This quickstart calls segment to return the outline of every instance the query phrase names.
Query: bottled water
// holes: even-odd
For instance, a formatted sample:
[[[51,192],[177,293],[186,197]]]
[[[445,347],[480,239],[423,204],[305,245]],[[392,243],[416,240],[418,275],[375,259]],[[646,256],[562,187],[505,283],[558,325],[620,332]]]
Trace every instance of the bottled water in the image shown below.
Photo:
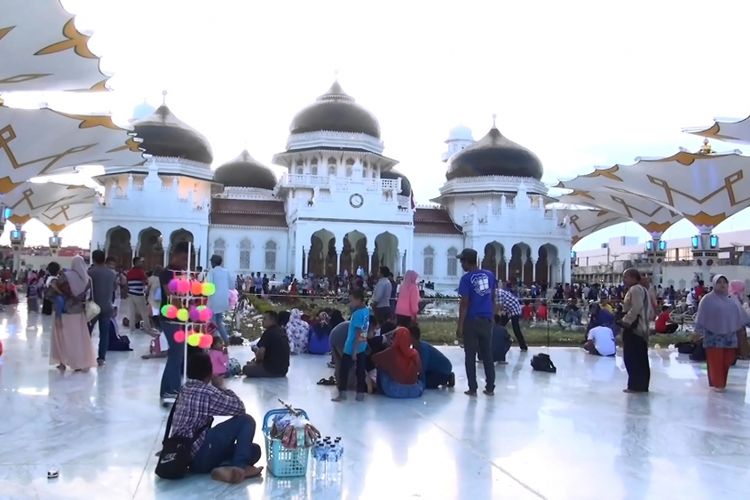
[[[319,480],[325,480],[327,473],[327,451],[326,446],[323,440],[319,439],[313,446],[312,452],[314,463],[314,479]]]
[[[313,447],[312,452],[314,463],[314,479],[320,481],[327,483],[340,483],[343,473],[343,452],[342,437],[333,438],[329,437],[317,440]]]

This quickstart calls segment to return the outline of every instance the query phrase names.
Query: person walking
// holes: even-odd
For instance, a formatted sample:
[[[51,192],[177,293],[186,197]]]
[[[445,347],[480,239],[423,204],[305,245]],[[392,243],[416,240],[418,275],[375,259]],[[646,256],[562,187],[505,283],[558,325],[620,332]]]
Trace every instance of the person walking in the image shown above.
[[[132,266],[126,273],[128,288],[129,306],[129,326],[131,330],[137,329],[139,324],[137,319],[140,315],[143,331],[149,331],[151,327],[150,322],[151,313],[147,303],[146,296],[147,276],[144,267],[145,260],[141,257],[135,257],[132,261]]]
[[[164,404],[174,402],[181,387],[184,355],[183,349],[188,348],[174,340],[174,333],[180,329],[180,324],[168,321],[163,321],[162,328],[168,343],[167,359],[162,376],[160,388],[160,396]],[[168,268],[164,269],[160,275],[160,281],[162,288],[162,296],[161,307],[170,304],[170,294],[167,286],[173,278],[186,270],[188,265],[188,255],[191,243],[183,241],[174,245]]]
[[[725,392],[729,368],[736,361],[738,352],[738,331],[743,330],[748,321],[747,315],[739,302],[728,293],[729,285],[727,278],[721,274],[716,274],[713,279],[713,291],[704,295],[699,304],[694,323],[695,331],[703,337],[703,346],[706,352],[709,385],[715,392]]]
[[[520,327],[520,319],[522,312],[522,310],[519,299],[508,290],[498,286],[497,295],[498,305],[502,308],[503,314],[508,317],[511,323],[514,334],[521,350],[522,351],[528,351],[528,347]]]
[[[641,280],[640,272],[634,268],[628,268],[623,275],[623,281],[627,290],[623,302],[623,311],[624,315],[618,323],[623,329],[623,359],[628,375],[628,381],[627,388],[622,391],[628,393],[645,393],[649,391],[650,373],[648,354],[648,345],[650,312],[650,302],[648,291],[640,284]]]
[[[415,324],[419,310],[420,295],[417,283],[419,274],[412,270],[408,270],[405,274],[399,290],[395,310],[398,321],[399,317],[403,319],[408,318],[410,324]]]
[[[105,264],[105,253],[101,250],[94,250],[91,256],[93,265],[88,272],[91,279],[93,290],[93,301],[100,307],[100,312],[96,319],[90,323],[89,329],[93,330],[94,322],[98,323],[99,339],[97,362],[100,367],[105,364],[106,354],[109,347],[109,336],[110,324],[113,317],[113,301],[115,290],[117,274]]]
[[[478,255],[475,249],[465,248],[458,257],[465,273],[461,278],[458,291],[460,296],[459,315],[456,335],[459,340],[463,339],[465,354],[465,366],[469,387],[465,394],[471,397],[476,397],[478,386],[476,375],[476,357],[479,352],[483,362],[486,380],[484,394],[490,396],[494,395],[495,371],[492,352],[492,325],[496,306],[495,302],[497,283],[493,272],[477,268]]]
[[[211,268],[208,274],[208,282],[214,283],[215,287],[215,293],[208,298],[208,306],[213,313],[213,321],[217,327],[217,331],[227,346],[229,342],[229,337],[224,319],[224,314],[229,308],[229,291],[234,288],[233,284],[234,282],[228,270],[223,267],[223,257],[219,255],[215,254],[210,258]]]

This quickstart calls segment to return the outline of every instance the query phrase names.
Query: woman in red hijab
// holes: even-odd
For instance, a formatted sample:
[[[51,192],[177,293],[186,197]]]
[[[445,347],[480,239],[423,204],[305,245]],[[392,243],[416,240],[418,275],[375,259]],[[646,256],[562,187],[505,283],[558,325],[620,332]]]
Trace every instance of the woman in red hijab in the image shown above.
[[[396,382],[400,384],[407,385],[415,384],[418,380],[421,367],[419,352],[412,347],[412,340],[410,332],[405,326],[399,326],[395,331],[392,345],[384,350],[374,355],[372,360],[378,370],[382,370]]]

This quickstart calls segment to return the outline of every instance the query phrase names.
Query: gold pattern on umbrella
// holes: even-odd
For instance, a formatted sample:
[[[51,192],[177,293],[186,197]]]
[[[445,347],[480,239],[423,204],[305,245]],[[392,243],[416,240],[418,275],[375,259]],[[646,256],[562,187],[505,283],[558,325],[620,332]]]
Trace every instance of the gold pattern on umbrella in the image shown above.
[[[74,22],[74,18],[71,17],[63,27],[63,36],[67,39],[47,46],[38,51],[33,55],[46,55],[73,49],[76,54],[84,58],[97,59],[97,56],[91,52],[87,45],[90,37],[79,32],[75,27]]]

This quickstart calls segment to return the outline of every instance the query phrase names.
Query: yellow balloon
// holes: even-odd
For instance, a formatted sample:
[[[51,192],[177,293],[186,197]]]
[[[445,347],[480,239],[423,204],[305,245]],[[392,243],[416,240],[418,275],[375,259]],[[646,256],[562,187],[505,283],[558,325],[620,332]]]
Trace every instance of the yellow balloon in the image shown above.
[[[177,315],[177,319],[180,321],[184,322],[188,320],[189,314],[187,309],[183,308],[182,308],[178,310]]]
[[[188,336],[187,343],[191,346],[196,347],[199,345],[201,336],[200,334],[192,334]]]

